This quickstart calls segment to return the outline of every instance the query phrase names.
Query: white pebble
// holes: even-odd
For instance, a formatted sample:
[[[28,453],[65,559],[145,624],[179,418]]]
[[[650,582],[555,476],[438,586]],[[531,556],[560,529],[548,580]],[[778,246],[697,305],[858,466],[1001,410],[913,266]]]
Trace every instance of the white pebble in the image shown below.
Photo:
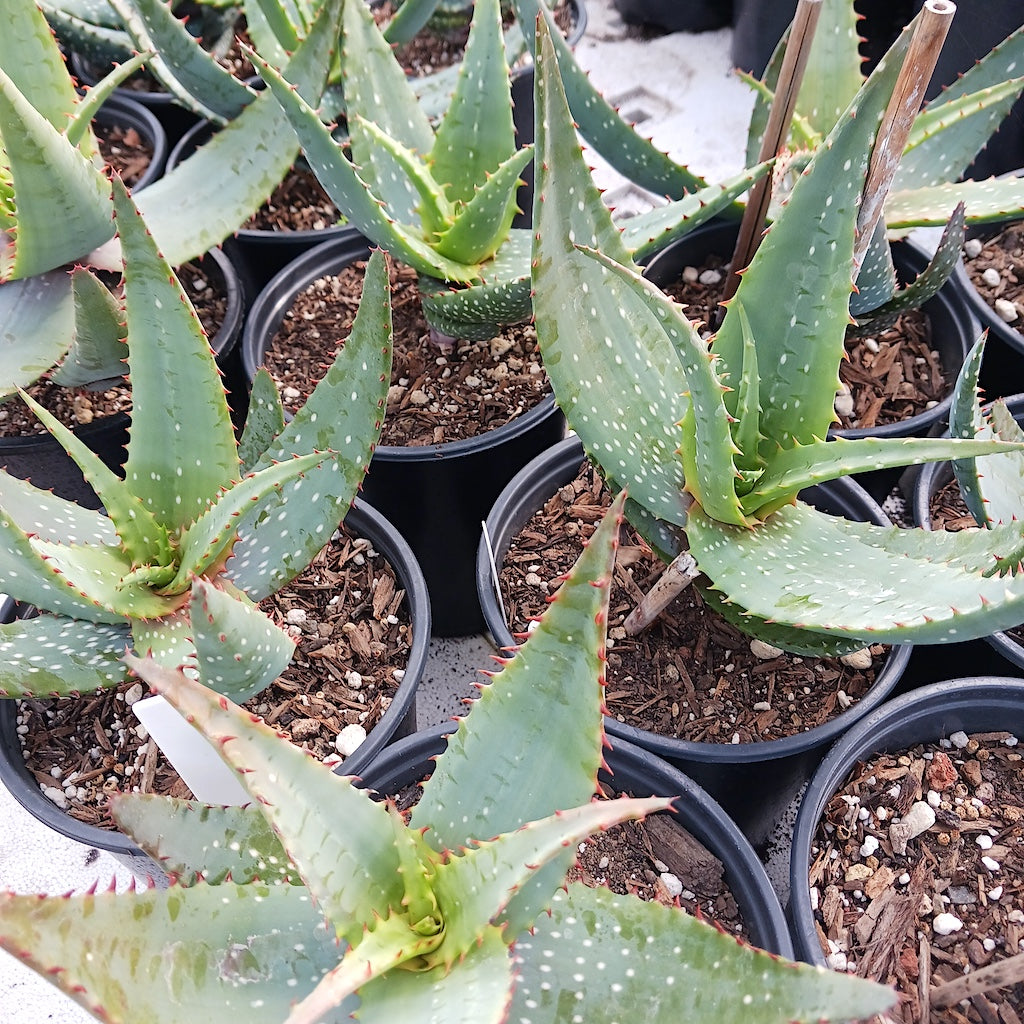
[[[910,880],[910,873],[904,872],[897,878],[897,882],[902,885],[908,884]]]
[[[305,623],[308,617],[305,609],[299,608],[288,609],[285,618],[287,623],[293,625],[301,625]]]
[[[68,801],[64,792],[61,788],[52,786],[43,787],[43,792],[44,796],[61,809],[66,809],[68,806]]]
[[[60,767],[55,765],[56,766],[51,767],[49,774],[55,779],[59,779],[63,776],[63,771]]]
[[[684,268],[682,276],[684,281],[688,283],[695,283],[698,279],[699,273],[696,267],[688,266]]]
[[[764,701],[760,701],[753,704],[753,710],[756,712],[762,712],[771,710],[771,706],[770,702]]]
[[[864,670],[870,668],[872,663],[872,655],[869,648],[863,648],[859,650],[843,656],[840,659],[843,664],[849,667],[859,670]]]
[[[870,353],[876,354],[881,350],[878,342],[875,338],[867,337],[861,340],[863,345]]]
[[[1018,319],[1018,312],[1015,304],[1011,301],[1004,298],[997,298],[994,303],[994,307],[997,314],[1001,320],[1007,323],[1012,323]]]
[[[936,916],[933,920],[933,929],[936,934],[941,935],[948,935],[958,931],[963,927],[963,922],[952,913],[945,912]]]
[[[990,267],[985,269],[982,274],[982,279],[985,285],[992,288],[997,287],[1000,283],[1000,273],[994,268]]]
[[[1018,743],[1017,737],[1013,736],[1009,736],[1003,741],[1005,746],[1011,747],[1015,747]]]
[[[997,944],[995,940],[987,937],[982,940],[982,946],[987,952],[991,952],[995,950]]]
[[[677,876],[670,872],[662,872],[659,877],[659,882],[661,887],[665,893],[670,899],[674,899],[682,893],[683,885]]]
[[[366,738],[367,732],[360,724],[346,725],[339,734],[335,742],[335,749],[344,757],[349,757]]]
[[[347,685],[353,689],[361,689],[363,685],[363,678],[360,673],[353,670],[347,673],[345,678]]]
[[[709,286],[715,285],[721,282],[723,275],[719,270],[713,269],[709,269],[700,273],[698,280],[701,284]]]
[[[826,964],[831,970],[838,971],[846,971],[848,964],[847,954],[842,951],[837,951],[830,954],[826,959]]]
[[[865,838],[860,848],[860,852],[861,856],[866,858],[872,856],[877,852],[879,845],[879,840],[874,836],[869,834]]]
[[[941,802],[941,796],[936,790],[929,790],[926,796],[926,800],[930,807],[936,808],[940,806]]]
[[[966,240],[964,244],[964,254],[970,259],[976,258],[982,251],[983,245],[980,239],[974,238]]]
[[[981,849],[986,850],[991,849],[993,842],[992,838],[986,834],[979,834],[975,840],[976,843]]]
[[[141,682],[136,682],[125,692],[124,697],[125,703],[129,706],[131,706],[143,697],[144,690]]]
[[[853,396],[847,392],[838,392],[835,397],[834,404],[836,415],[842,418],[849,418],[853,415],[855,406]]]
[[[760,660],[771,660],[779,657],[784,653],[781,649],[759,639],[755,638],[750,641],[749,647],[752,654]]]
[[[958,731],[949,736],[949,740],[953,746],[959,749],[962,749],[967,746],[969,739],[966,733],[962,731]]]
[[[981,858],[981,863],[991,872],[996,872],[1000,870],[1000,863],[991,857],[986,856]]]
[[[890,839],[894,853],[901,856],[905,855],[908,841],[920,835],[932,826],[935,821],[935,811],[926,803],[922,801],[916,801],[911,807],[901,821],[892,823],[889,830]]]
[[[988,891],[987,894],[988,898],[993,901],[998,901],[1002,896],[1004,888],[1001,884]]]

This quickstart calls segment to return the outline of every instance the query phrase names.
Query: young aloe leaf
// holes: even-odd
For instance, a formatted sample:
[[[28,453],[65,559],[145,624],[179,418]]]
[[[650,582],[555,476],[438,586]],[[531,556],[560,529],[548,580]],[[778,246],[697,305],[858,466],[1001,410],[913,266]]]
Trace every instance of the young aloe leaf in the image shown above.
[[[983,335],[972,348],[960,369],[954,388],[949,417],[950,437],[966,439],[990,439],[994,436],[980,404],[980,374],[987,336]],[[953,461],[952,466],[961,494],[968,508],[980,526],[987,526],[990,522],[978,476],[979,470],[976,459]]]
[[[276,437],[285,428],[285,418],[281,398],[273,379],[264,367],[259,367],[253,381],[245,424],[239,444],[239,455],[242,473],[249,473]]]
[[[110,184],[102,172],[46,119],[18,89],[6,71],[0,70],[0,130],[17,206],[17,227],[15,236],[0,251],[0,281],[35,276],[81,258],[112,237],[113,228],[110,217]],[[52,230],[55,223],[61,224],[61,231]],[[54,190],[55,179],[62,187]]]
[[[433,883],[441,908],[458,908],[458,914],[451,913],[446,916],[444,941],[427,959],[428,963],[450,967],[475,946],[482,922],[497,921],[517,892],[548,862],[565,860],[561,855],[568,846],[575,847],[589,836],[626,820],[635,820],[671,806],[671,798],[621,799],[596,801],[531,822],[488,842],[483,842],[437,865]],[[550,880],[549,900],[561,883],[557,878]]]
[[[303,18],[296,19],[294,15],[298,13],[279,0],[245,0],[243,7],[245,14],[247,31],[256,49],[267,59],[276,64],[282,63],[287,60],[287,55],[295,50],[307,32],[312,18],[308,22]]]
[[[1001,448],[991,440],[904,437],[847,439],[839,436],[833,440],[819,440],[777,452],[766,471],[759,477],[750,492],[743,497],[742,506],[750,515],[762,518],[789,501],[801,490],[812,485],[848,475],[958,458],[962,459],[993,455],[998,451],[1011,451],[1009,444]]]
[[[535,26],[541,13],[552,42],[553,51],[550,59],[557,63],[569,107],[582,135],[616,170],[635,183],[657,194],[679,199],[686,193],[704,188],[708,183],[674,161],[635,131],[595,89],[586,73],[579,67],[571,50],[558,29],[546,4],[538,0],[512,0],[517,20],[532,51],[537,51]]]
[[[864,336],[874,331],[881,331],[884,325],[895,321],[899,314],[908,310],[919,308],[937,293],[949,278],[958,263],[964,238],[964,207],[961,203],[956,206],[943,232],[935,252],[924,269],[910,285],[896,292],[890,300],[871,309],[869,315],[860,320],[848,333],[854,336]],[[864,276],[866,260],[858,280]]]
[[[1015,177],[957,182],[891,192],[886,200],[884,217],[887,229],[895,233],[904,233],[912,227],[923,226],[940,226],[946,223],[951,209],[958,203],[964,203],[967,223],[976,224],[1005,220],[1024,212],[1024,187],[1020,176]]]
[[[643,266],[649,257],[673,240],[684,235],[730,209],[737,198],[770,171],[772,164],[768,161],[748,169],[720,184],[711,185],[680,200],[648,210],[627,219],[622,226],[623,241],[632,252],[633,261]]]
[[[958,180],[1004,119],[1024,89],[1024,78],[1018,77],[972,94],[948,99],[939,106],[929,106],[916,118],[893,182],[893,190],[931,186]],[[1019,47],[1020,58],[1024,58],[1024,47]]]
[[[122,655],[132,636],[127,625],[104,624],[42,613],[36,617],[0,624],[0,696],[16,698],[77,695],[115,686],[127,677]]]
[[[0,399],[14,394],[19,387],[27,387],[63,358],[73,342],[75,330],[75,309],[70,276],[63,270],[56,270],[17,280],[0,282],[0,321],[3,325],[3,336],[0,340]]]
[[[133,648],[136,652],[144,652],[165,667],[181,668],[193,678],[197,677],[196,652],[192,637],[192,626],[187,603],[169,614],[154,620],[133,619],[131,625]]]
[[[214,247],[238,229],[270,195],[292,165],[300,150],[287,117],[269,90],[260,95],[198,151],[138,194],[137,204],[162,252],[172,266],[179,266]],[[290,79],[302,95],[314,100],[321,95],[330,61],[339,0],[324,0],[308,36],[303,40],[286,67]],[[181,195],[189,196],[190,210],[188,218],[181,215]],[[232,167],[232,175],[224,176],[223,167]]]
[[[58,125],[70,142],[87,154],[92,154],[93,162],[102,162],[97,143],[92,131],[91,124],[103,103],[112,95],[115,89],[146,64],[153,55],[152,51],[144,50],[125,62],[118,64],[91,87],[76,107],[74,113],[64,126]]]
[[[819,149],[759,247],[735,294],[749,317],[750,329],[757,340],[760,381],[762,456],[769,463],[775,449],[824,437],[835,416],[834,401],[850,305],[854,224],[875,132],[898,74],[903,53],[898,43],[879,64],[855,102]],[[711,348],[722,360],[720,372],[727,383],[739,381],[744,337],[737,316],[728,311]],[[785,267],[788,301],[778,302],[779,277],[773,267]],[[732,412],[735,393],[725,397]]]
[[[605,889],[572,884],[566,892],[556,892],[550,915],[541,915],[532,934],[520,936],[513,949],[520,977],[508,1019],[550,1024],[564,1020],[565,1005],[581,1020],[713,1020],[726,1024],[778,1024],[867,1018],[892,1006],[896,994],[890,989],[855,977],[789,962],[745,946],[733,937],[677,909],[617,895]]]
[[[731,430],[737,452],[734,466],[742,473],[752,473],[763,469],[763,463],[759,456],[759,447],[761,439],[759,428],[760,405],[759,394],[759,376],[756,343],[750,328],[749,320],[741,303],[737,302],[738,307],[735,314],[739,316],[744,345],[742,364],[742,375],[739,386],[734,420]],[[691,442],[700,443],[694,435]]]
[[[427,322],[440,333],[470,341],[489,340],[499,332],[502,326],[528,321],[533,311],[531,296],[531,269],[532,234],[529,230],[513,228],[494,256],[480,267],[480,283],[461,288],[453,288],[445,281],[421,276],[418,283],[421,303]]]
[[[256,601],[274,592],[305,568],[331,536],[353,502],[381,432],[391,372],[392,338],[389,277],[384,255],[376,251],[367,264],[359,308],[350,335],[308,400],[256,463],[255,473],[309,451],[330,451],[333,457],[254,505],[235,523],[239,536],[225,570],[228,578]]]
[[[716,523],[694,507],[686,530],[694,559],[725,597],[759,618],[870,642],[909,643],[945,643],[972,640],[1024,622],[1024,575],[989,575],[1006,555],[1019,549],[1024,523],[996,524],[992,529],[952,533],[880,527],[829,516],[799,502],[778,510],[754,531]],[[781,575],[788,581],[784,589],[774,583]]]
[[[425,838],[438,852],[459,849],[480,836],[492,836],[588,800],[595,793],[600,754],[604,629],[614,553],[623,500],[620,495],[596,531],[583,554],[525,644],[482,691],[471,712],[471,724],[461,719],[411,815],[411,828],[430,826]],[[507,745],[508,721],[529,722],[539,715],[561,735],[562,767],[555,778],[540,759],[517,757]],[[521,890],[508,910],[510,935],[528,926],[543,906],[571,863],[573,851],[568,851]],[[482,773],[476,769],[481,757],[505,750],[493,771]],[[583,699],[589,689],[595,699]]]
[[[139,212],[119,181],[115,181],[114,194],[117,226],[125,256],[124,294],[127,320],[133,337],[145,337],[146,345],[130,345],[129,364],[134,405],[147,411],[144,417],[133,416],[125,472],[128,485],[167,530],[185,526],[208,508],[221,488],[233,480],[238,471],[237,449],[223,388],[212,352],[197,316],[166,260],[161,255]],[[195,449],[194,437],[203,437],[202,451]]]
[[[513,121],[509,74],[505,60],[499,0],[480,0],[474,4],[470,32],[451,102],[437,128],[427,160],[435,179],[443,184],[448,200],[453,203],[470,203],[480,185],[516,152],[515,129]]]
[[[1020,496],[1024,491],[1024,456],[1020,450],[1001,455],[985,456],[977,460],[979,481],[987,518],[991,522],[1008,522],[1021,515]],[[989,413],[989,421],[995,436],[1003,440],[1018,443],[1024,442],[1024,433],[1002,399],[997,399],[993,404]]]
[[[470,264],[481,263],[492,257],[507,237],[518,208],[515,197],[519,176],[533,157],[533,148],[523,148],[515,153],[489,176],[470,201],[461,208],[450,226],[437,240],[436,247],[438,253],[451,259]]]
[[[360,940],[365,923],[401,905],[404,889],[394,829],[385,806],[374,802],[367,794],[293,744],[281,744],[275,731],[253,716],[177,672],[163,668],[151,660],[125,656],[129,666],[161,694],[205,736],[213,742],[226,763],[235,768],[243,785],[261,804],[276,832],[285,838],[287,851],[319,906],[337,930],[338,936],[354,944]],[[346,821],[346,829],[339,833],[334,826],[338,820]]]
[[[283,77],[253,53],[248,54],[284,111],[298,137],[307,160],[326,192],[352,225],[377,244],[422,273],[456,282],[468,282],[476,279],[477,269],[440,256],[422,239],[396,222],[398,216],[388,203],[388,210],[381,206],[383,198],[378,196],[356,170],[313,108],[295,93]],[[407,211],[407,221],[413,215]]]
[[[73,432],[26,393],[22,391],[21,398],[83,472],[83,476],[99,497],[120,539],[124,553],[137,565],[157,564],[169,565],[173,558],[168,531],[125,485],[123,481]],[[67,538],[60,538],[60,542],[66,544]]]
[[[204,684],[229,699],[241,703],[267,687],[287,668],[295,649],[295,641],[243,594],[230,593],[202,579],[195,579],[191,589],[189,615],[199,677]]]
[[[120,305],[109,290],[91,273],[83,267],[76,267],[70,272],[75,313],[75,327],[73,344],[60,365],[51,372],[50,380],[63,387],[77,387],[112,378],[120,379],[126,371],[126,330]]]
[[[399,45],[409,42],[427,23],[437,7],[439,0],[405,0],[391,18],[384,31],[385,38],[391,45]]]
[[[342,44],[341,65],[344,73],[346,106],[349,116],[357,115],[368,121],[373,121],[382,132],[425,160],[434,143],[434,134],[428,119],[421,110],[405,74],[375,23],[368,5],[345,0],[342,12]],[[400,223],[416,223],[415,214],[418,196],[388,153],[380,152],[370,139],[361,138],[358,134],[352,140],[352,161],[364,178],[385,203],[390,214]]]
[[[229,880],[239,885],[260,881],[270,884],[300,885],[301,880],[266,817],[255,805],[216,807],[197,802],[140,793],[118,793],[111,798],[108,809],[118,828],[158,863],[177,884],[189,887],[201,880],[214,885]]]
[[[156,57],[148,63],[150,71],[182,105],[216,124],[224,125],[239,114],[255,97],[255,92],[233,75],[206,52],[180,19],[175,16],[170,5],[154,0],[108,0],[117,12],[138,50],[152,50]]]
[[[685,523],[682,465],[674,455],[680,441],[677,425],[686,411],[688,383],[676,350],[655,316],[607,263],[577,248],[587,245],[626,268],[631,262],[629,252],[594,186],[573,129],[546,25],[540,25],[536,75],[538,177],[534,213],[536,236],[533,273],[534,303],[538,340],[557,401],[587,450],[618,486],[628,486],[633,499],[672,523]],[[609,439],[605,422],[621,426],[621,442],[617,447]]]
[[[337,959],[336,941],[305,891],[295,886],[223,885],[136,892],[129,900],[110,892],[46,900],[34,896],[0,895],[0,946],[32,965],[79,1004],[112,1024],[126,1024],[144,1019],[155,1024],[174,1024],[198,1018],[246,1020],[250,1024],[279,1024],[287,1016],[292,1001],[307,994]],[[144,964],[148,983],[135,982]]]

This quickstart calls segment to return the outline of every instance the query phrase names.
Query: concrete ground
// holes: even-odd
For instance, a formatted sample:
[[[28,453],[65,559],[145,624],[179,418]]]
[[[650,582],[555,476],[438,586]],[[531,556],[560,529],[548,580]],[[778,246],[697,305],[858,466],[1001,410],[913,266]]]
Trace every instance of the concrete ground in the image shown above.
[[[646,134],[670,154],[710,180],[718,180],[741,169],[746,125],[752,101],[751,93],[731,74],[729,29],[695,35],[678,33],[643,41],[629,38],[610,0],[585,0],[589,17],[588,29],[577,48],[578,57],[597,85]],[[23,811],[0,782],[0,888],[23,893],[65,893],[114,883],[122,890],[132,882],[131,873],[110,856],[60,837]],[[420,722],[425,725],[451,716],[475,679],[476,670],[489,667],[491,648],[484,637],[435,641],[420,701]],[[49,984],[0,951],[0,1024],[79,1024],[92,1019]],[[597,183],[609,192],[609,202],[619,210],[641,209],[651,201],[595,158]]]

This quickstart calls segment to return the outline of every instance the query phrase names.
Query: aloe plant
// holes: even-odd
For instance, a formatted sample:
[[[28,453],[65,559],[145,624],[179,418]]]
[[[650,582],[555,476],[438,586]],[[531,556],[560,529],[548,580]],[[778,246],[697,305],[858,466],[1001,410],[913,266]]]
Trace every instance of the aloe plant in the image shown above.
[[[253,1024],[326,1020],[475,1022],[658,1019],[784,1022],[866,1017],[892,1004],[893,991],[863,980],[788,962],[750,947],[679,909],[562,881],[578,842],[598,829],[668,807],[670,798],[592,800],[603,755],[602,700],[604,627],[621,502],[613,507],[522,651],[486,685],[434,766],[407,823],[388,799],[382,803],[280,738],[271,729],[204,686],[147,659],[128,658],[132,667],[213,743],[256,801],[247,808],[195,808],[179,801],[120,796],[114,805],[120,822],[156,855],[189,864],[223,880],[128,894],[94,893],[73,898],[0,895],[0,942],[103,1021],[179,1022],[201,1010],[219,1017],[236,1011]],[[523,758],[517,746],[539,713],[561,739]]]
[[[292,121],[307,159],[331,199],[358,230],[420,273],[424,312],[438,334],[472,340],[492,337],[501,325],[523,321],[530,316],[529,230],[512,228],[520,174],[532,157],[532,147],[516,148],[508,66],[502,42],[499,0],[483,0],[475,5],[470,35],[453,97],[435,130],[385,39],[362,2],[346,0],[342,17],[342,54],[350,151],[335,139],[317,111],[289,88],[287,80],[257,55],[254,62]],[[681,221],[690,229],[728,205],[765,169],[758,170],[630,224],[630,245],[640,249],[679,230]]]
[[[1014,448],[1013,443],[982,439],[823,440],[832,421],[853,279],[854,227],[874,136],[902,59],[907,40],[898,42],[815,153],[758,250],[709,346],[673,302],[640,276],[602,203],[575,140],[549,36],[542,25],[543,50],[538,58],[539,182],[535,212],[534,289],[538,340],[557,400],[591,456],[614,488],[629,487],[632,519],[668,561],[687,549],[705,579],[705,599],[743,629],[787,650],[810,653],[840,653],[874,642],[947,642],[979,636],[1024,621],[1024,576],[1003,574],[1003,555],[1020,550],[1021,522],[998,523],[990,531],[949,535],[847,522],[819,512],[797,499],[802,488],[850,473],[949,458],[967,459]]]
[[[119,338],[109,330],[110,314],[103,318],[109,329],[76,335],[75,308],[98,308],[99,294],[84,274],[67,272],[75,264],[98,269],[118,269],[109,182],[100,165],[89,121],[109,91],[150,56],[148,50],[120,67],[80,99],[53,36],[34,0],[11,0],[0,45],[0,321],[4,340],[0,352],[0,395],[9,395],[57,366],[57,383],[84,383],[122,373]],[[137,201],[164,255],[175,267],[197,257],[230,235],[257,209],[294,161],[299,148],[286,118],[271,95],[258,96],[241,83],[234,83],[250,101],[211,142],[169,174],[138,194]],[[320,97],[331,58],[330,45],[339,10],[337,0],[327,0],[286,66],[298,88],[311,98]],[[181,195],[189,196],[190,216],[181,217]]]
[[[348,341],[300,414],[285,427],[277,393],[266,374],[257,380],[242,442],[236,442],[223,387],[209,345],[191,306],[124,188],[115,180],[113,203],[125,264],[126,354],[133,407],[124,481],[115,475],[65,427],[21,392],[42,422],[75,460],[108,514],[84,509],[0,472],[0,575],[9,596],[40,608],[40,616],[0,626],[4,663],[0,673],[0,694],[14,696],[77,693],[115,685],[126,676],[121,654],[128,645],[173,666],[209,662],[209,677],[222,691],[240,697],[251,685],[257,691],[278,675],[291,657],[293,641],[255,605],[300,572],[327,542],[353,499],[379,435],[390,370],[390,298],[381,254],[371,260],[359,314]],[[222,653],[207,619],[217,612],[240,647],[258,654],[259,678]]]

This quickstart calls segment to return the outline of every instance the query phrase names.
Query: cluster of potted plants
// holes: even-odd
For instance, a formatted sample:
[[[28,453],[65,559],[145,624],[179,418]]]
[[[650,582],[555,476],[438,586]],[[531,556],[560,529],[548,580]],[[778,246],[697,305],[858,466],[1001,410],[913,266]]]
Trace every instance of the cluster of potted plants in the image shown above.
[[[810,851],[835,848],[835,829],[794,843],[792,911],[799,955],[843,970],[796,969],[782,911],[753,849],[838,736],[800,811],[810,835],[853,760],[897,745],[1014,728],[1006,712],[966,709],[970,693],[1000,708],[1017,692],[1011,680],[955,685],[887,704],[917,644],[966,644],[1024,623],[1020,506],[1024,435],[1003,403],[979,405],[983,345],[961,341],[945,400],[952,437],[861,430],[839,368],[859,338],[896,395],[909,387],[918,358],[884,333],[945,290],[968,224],[1024,211],[1021,180],[953,185],[1024,83],[1002,82],[1024,42],[1013,37],[939,103],[917,111],[952,4],[932,0],[865,81],[856,65],[852,5],[826,0],[817,37],[805,3],[763,83],[751,131],[751,170],[721,185],[701,181],[638,137],[593,91],[544,4],[514,0],[515,26],[535,67],[535,149],[516,144],[507,31],[497,1],[477,3],[450,100],[435,117],[389,45],[439,15],[436,0],[406,0],[384,32],[362,0],[244,4],[257,84],[233,78],[162,2],[117,0],[114,24],[89,19],[89,5],[23,2],[0,49],[0,213],[5,236],[0,311],[13,351],[7,380],[81,474],[82,502],[0,472],[0,579],[10,600],[0,646],[0,702],[6,770],[20,774],[41,818],[69,832],[64,806],[97,789],[120,831],[88,830],[87,841],[151,860],[173,884],[130,896],[0,897],[0,945],[25,958],[101,1019],[179,1021],[201,1005],[269,1021],[432,1019],[614,1020],[626,1013],[760,1015],[766,1021],[864,1018],[892,1004],[894,991],[848,975],[874,962],[849,944],[839,883],[826,922],[808,900]],[[236,232],[296,162],[299,152],[348,224],[343,237],[285,267],[251,307],[243,348],[247,373],[231,380],[174,269]],[[142,65],[211,124],[211,139],[156,182],[131,192],[103,169],[89,125],[102,97]],[[652,814],[698,862],[719,861],[748,946],[681,911],[679,902],[698,898],[652,846],[652,901],[610,893],[610,853],[574,863],[592,835]],[[414,730],[413,700],[430,632],[471,633],[481,618],[511,655],[457,725],[388,742]],[[976,528],[955,532],[896,527],[850,477],[951,460]],[[920,802],[963,844],[966,797],[944,799],[928,752],[911,797],[860,827],[873,890],[914,870],[910,812]],[[56,386],[123,380],[131,395],[123,454],[103,457],[28,390],[35,378]],[[205,736],[243,788],[240,808],[198,803],[162,764],[152,701]],[[92,724],[78,763],[33,771],[19,755],[64,706],[80,721],[85,695],[113,690],[114,722]],[[574,126],[627,174],[673,201],[618,226],[593,185]],[[85,38],[143,51],[80,99],[42,12]],[[444,389],[457,378],[480,396],[467,418],[490,420],[488,389],[516,376],[544,399],[529,412],[521,395],[494,438],[447,439],[460,404]],[[683,259],[658,271],[654,254],[713,218],[739,230],[732,275]],[[309,326],[300,349],[323,334],[310,381],[283,384],[262,367],[285,325]],[[949,221],[937,250],[900,263],[886,235]],[[666,294],[672,279],[725,288],[702,323]],[[1001,788],[980,766],[948,758],[983,804]],[[938,935],[956,896],[933,886],[932,918],[902,925]],[[387,430],[420,410],[429,432],[401,448]],[[310,313],[296,303],[309,292],[336,296],[340,311]],[[658,731],[628,719],[621,702],[660,709]],[[564,533],[530,549],[535,514]],[[984,897],[1009,915],[1015,890],[993,884]],[[876,975],[908,1002],[905,967]],[[927,704],[946,716],[915,731],[905,724]],[[48,232],[47,205],[58,200],[68,230]],[[534,161],[535,195],[523,204],[519,175]],[[479,521],[520,465],[490,517],[478,552]],[[865,725],[893,713],[901,727],[878,734]],[[995,935],[990,960],[1017,953]],[[828,76],[836,101],[814,102]],[[396,645],[405,667],[380,667]],[[294,672],[321,669],[307,689]],[[659,694],[628,698],[639,681]]]

